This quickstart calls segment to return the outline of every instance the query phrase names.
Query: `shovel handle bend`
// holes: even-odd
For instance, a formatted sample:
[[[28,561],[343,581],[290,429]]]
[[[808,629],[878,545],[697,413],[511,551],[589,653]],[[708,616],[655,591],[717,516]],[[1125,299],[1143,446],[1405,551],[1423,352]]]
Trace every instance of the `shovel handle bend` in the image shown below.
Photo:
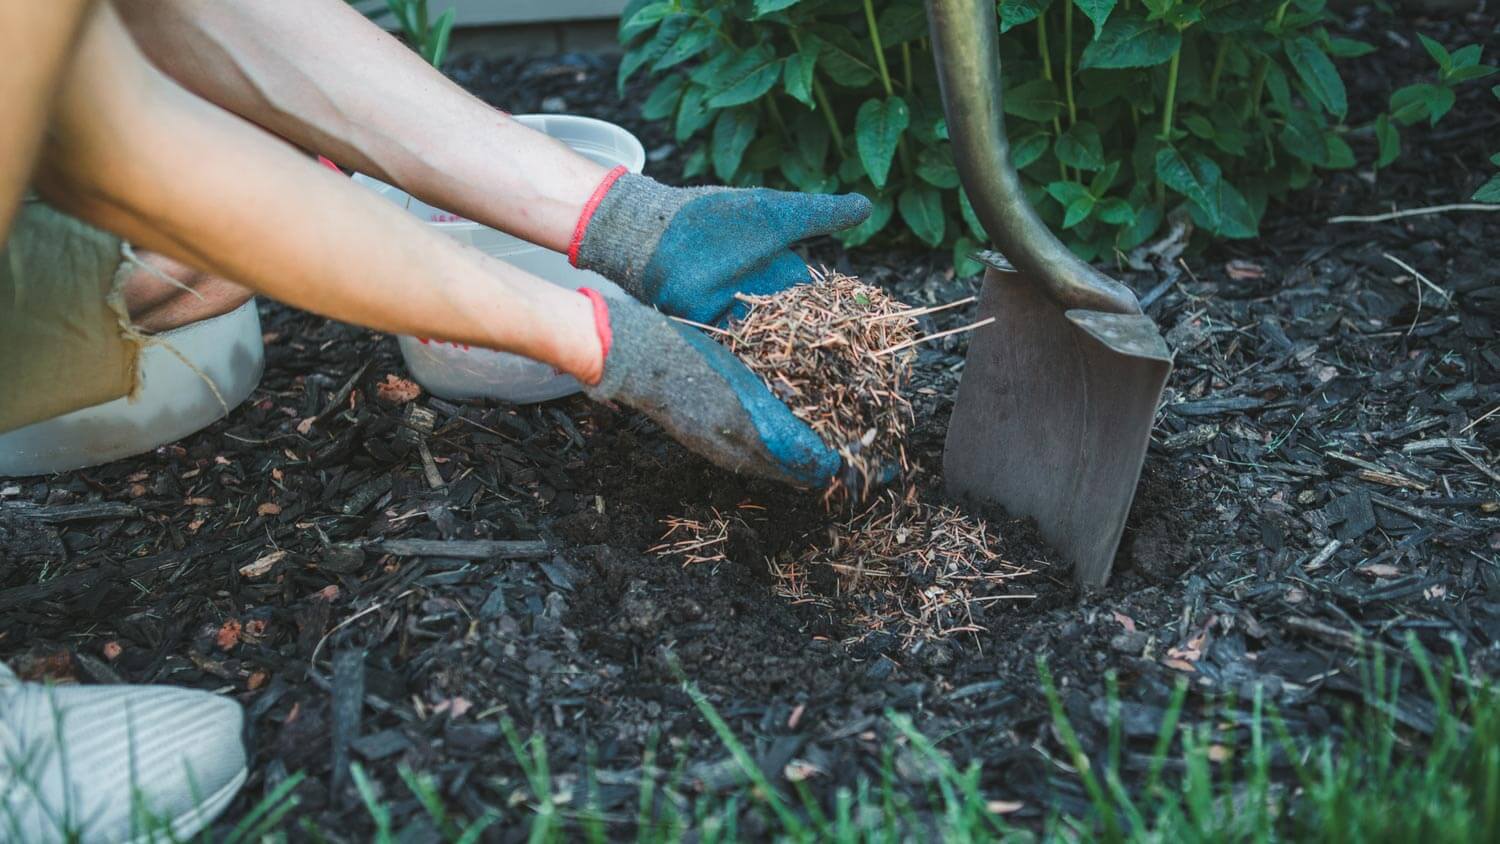
[[[1016,268],[1064,308],[1136,315],[1142,311],[1134,292],[1074,256],[1041,221],[1025,197],[1018,174],[1011,165],[1003,120],[1002,93],[995,4],[989,0],[926,0],[931,36],[949,133],[961,182],[979,219],[997,247]]]

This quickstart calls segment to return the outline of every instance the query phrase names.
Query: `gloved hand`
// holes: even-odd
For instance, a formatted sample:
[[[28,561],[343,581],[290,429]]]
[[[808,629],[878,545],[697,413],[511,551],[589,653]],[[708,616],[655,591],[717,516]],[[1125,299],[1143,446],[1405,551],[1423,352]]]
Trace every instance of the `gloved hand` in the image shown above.
[[[618,402],[643,412],[684,445],[722,467],[818,490],[828,485],[840,467],[840,457],[766,388],[763,382],[726,348],[691,327],[673,322],[655,310],[626,296],[606,296],[585,287],[579,291],[592,299],[603,355],[602,377],[596,384],[584,386],[584,392],[592,399]]]
[[[871,212],[871,201],[859,194],[829,195],[805,194],[762,189],[674,188],[617,167],[598,187],[578,220],[568,255],[576,267],[593,270],[614,281],[637,298],[669,314],[702,323],[717,325],[744,307],[733,298],[737,292],[765,296],[811,279],[807,266],[789,247],[796,241],[849,228],[865,220]]]

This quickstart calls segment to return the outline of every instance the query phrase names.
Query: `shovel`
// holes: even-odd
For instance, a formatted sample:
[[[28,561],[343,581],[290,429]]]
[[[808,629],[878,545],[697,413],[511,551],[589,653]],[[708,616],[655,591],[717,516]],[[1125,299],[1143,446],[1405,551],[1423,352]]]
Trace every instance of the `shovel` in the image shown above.
[[[978,313],[995,321],[973,334],[945,445],[943,466],[949,492],[959,498],[999,504],[1012,515],[1034,518],[1043,537],[1073,565],[1076,582],[1094,587],[1106,583],[1139,478],[1155,413],[1173,358],[1158,330],[1127,286],[1106,277],[1070,253],[1033,212],[1010,161],[1003,119],[995,5],[989,0],[928,0],[927,9],[948,129],[961,182],[982,225],[1004,257],[989,252],[978,257],[986,265]]]

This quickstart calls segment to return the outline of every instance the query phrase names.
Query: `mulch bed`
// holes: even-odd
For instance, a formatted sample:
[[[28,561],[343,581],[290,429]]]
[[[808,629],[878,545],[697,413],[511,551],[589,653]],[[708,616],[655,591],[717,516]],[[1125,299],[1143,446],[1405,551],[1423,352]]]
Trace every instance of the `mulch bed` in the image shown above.
[[[711,792],[739,785],[740,775],[683,690],[680,677],[696,682],[774,777],[795,760],[816,794],[880,772],[888,708],[907,712],[957,760],[982,759],[987,792],[1023,803],[1019,819],[1086,805],[1077,781],[1059,764],[1034,660],[1045,655],[1086,749],[1105,747],[1106,670],[1118,672],[1128,772],[1144,766],[1162,710],[1180,678],[1191,682],[1191,710],[1262,693],[1299,733],[1337,734],[1341,709],[1363,703],[1355,636],[1364,636],[1401,663],[1409,634],[1440,655],[1461,643],[1473,672],[1491,678],[1500,664],[1500,498],[1495,460],[1500,407],[1500,275],[1494,259],[1500,214],[1434,215],[1378,224],[1326,225],[1328,216],[1460,201],[1483,179],[1496,117],[1488,91],[1473,85],[1441,128],[1410,132],[1402,162],[1377,177],[1340,172],[1268,214],[1261,238],[1117,273],[1147,299],[1178,357],[1112,582],[1084,595],[1027,524],[985,513],[1005,561],[1035,571],[1017,583],[1036,598],[983,605],[977,632],[912,649],[895,636],[851,636],[851,617],[835,602],[788,602],[764,562],[796,553],[828,520],[817,498],[723,474],[670,441],[642,417],[573,398],[539,406],[382,400],[375,385],[404,371],[393,338],[263,303],[269,367],[258,391],[225,422],[150,455],[60,476],[0,482],[0,655],[24,674],[93,682],[162,682],[220,690],[245,703],[254,767],[241,810],[294,771],[309,772],[298,813],[358,841],[370,827],[344,772],[347,760],[362,762],[394,805],[397,826],[424,823],[394,771],[399,763],[430,772],[456,811],[526,814],[525,784],[498,721],[545,735],[551,767],[580,809],[590,768],[596,807],[631,819],[646,746],[655,746],[659,780],[682,761],[687,787]],[[448,71],[495,104],[519,113],[547,106],[612,118],[642,134],[656,172],[672,178],[683,152],[613,97],[613,58],[567,56],[523,61],[456,60]],[[953,278],[946,254],[855,252],[819,242],[810,257],[925,307],[974,294],[978,282]],[[935,474],[966,342],[962,334],[920,347],[909,457]],[[652,552],[670,517],[715,511],[742,519],[721,560],[690,566]],[[1353,65],[1350,101],[1369,113],[1391,88],[1429,72],[1424,54],[1387,48]],[[1421,25],[1447,43],[1481,41],[1495,20]],[[897,746],[896,776],[918,792],[932,771]],[[922,317],[924,333],[964,324],[962,309]],[[1431,729],[1430,712],[1414,704],[1399,720],[1417,733]],[[1249,741],[1233,718],[1218,721],[1217,744]],[[1408,263],[1444,293],[1424,285],[1386,256]],[[1373,155],[1372,138],[1353,138],[1361,157]]]

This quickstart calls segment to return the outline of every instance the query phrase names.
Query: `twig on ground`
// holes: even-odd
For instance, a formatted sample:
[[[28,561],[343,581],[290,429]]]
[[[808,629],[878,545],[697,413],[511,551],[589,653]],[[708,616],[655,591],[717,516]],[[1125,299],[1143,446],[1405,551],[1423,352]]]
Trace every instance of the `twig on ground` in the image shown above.
[[[1383,257],[1410,273],[1419,281],[1440,295],[1443,299],[1445,304],[1451,304],[1452,298],[1450,293],[1432,282],[1420,272],[1402,260],[1388,253],[1382,253]]]
[[[1487,212],[1500,211],[1500,205],[1476,203],[1457,203],[1400,210],[1376,215],[1341,215],[1328,218],[1327,222],[1331,224],[1384,222],[1398,219],[1459,211],[1470,211]]]

